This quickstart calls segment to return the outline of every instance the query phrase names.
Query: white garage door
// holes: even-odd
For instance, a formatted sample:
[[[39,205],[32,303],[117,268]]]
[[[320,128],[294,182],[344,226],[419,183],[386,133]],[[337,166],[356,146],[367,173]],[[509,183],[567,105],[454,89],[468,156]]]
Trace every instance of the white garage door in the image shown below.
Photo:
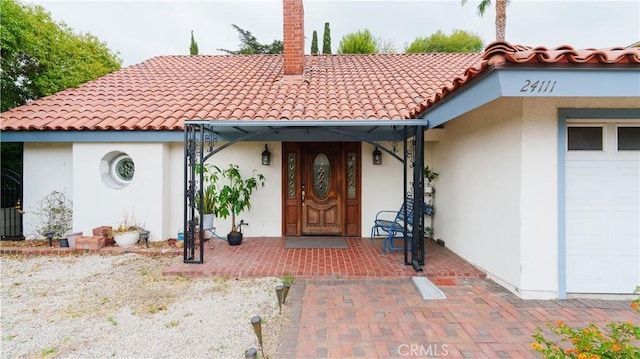
[[[636,286],[640,285],[640,121],[588,123],[571,122],[567,124],[566,181],[566,284],[568,293],[633,293]]]

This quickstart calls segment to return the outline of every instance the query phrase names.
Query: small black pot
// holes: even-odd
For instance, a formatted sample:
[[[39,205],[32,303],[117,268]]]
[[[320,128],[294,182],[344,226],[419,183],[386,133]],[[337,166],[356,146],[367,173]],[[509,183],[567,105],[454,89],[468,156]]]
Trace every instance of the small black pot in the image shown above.
[[[236,246],[241,244],[242,240],[242,233],[240,232],[230,232],[227,236],[228,241],[229,245]]]
[[[59,243],[59,247],[69,247],[68,239],[64,238],[65,239],[58,239]]]

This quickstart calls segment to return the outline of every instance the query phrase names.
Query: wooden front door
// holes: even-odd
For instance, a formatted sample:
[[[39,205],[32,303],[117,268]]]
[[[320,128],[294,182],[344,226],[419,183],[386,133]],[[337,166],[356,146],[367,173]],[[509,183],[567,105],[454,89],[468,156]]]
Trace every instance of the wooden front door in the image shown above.
[[[283,143],[283,235],[303,236],[307,235],[348,236],[360,236],[360,143]]]
[[[341,235],[343,223],[342,212],[342,194],[341,185],[344,180],[344,174],[342,170],[341,155],[341,148],[332,143],[314,143],[303,146],[302,156],[303,164],[301,180],[302,220],[301,227],[302,235]]]

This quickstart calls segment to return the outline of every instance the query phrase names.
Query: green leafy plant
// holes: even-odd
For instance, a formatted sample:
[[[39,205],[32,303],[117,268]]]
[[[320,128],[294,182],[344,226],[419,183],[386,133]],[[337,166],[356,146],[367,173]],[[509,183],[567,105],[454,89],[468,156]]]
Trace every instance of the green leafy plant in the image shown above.
[[[430,185],[439,175],[439,174],[431,170],[428,165],[424,168],[424,178],[427,180],[427,184]]]
[[[611,322],[605,326],[609,329],[605,331],[592,323],[583,328],[572,328],[562,321],[557,321],[553,323],[548,323],[547,327],[560,338],[558,342],[546,338],[542,330],[538,327],[533,337],[535,341],[531,344],[531,348],[541,353],[544,358],[553,359],[567,358],[588,359],[613,358],[617,359],[640,358],[640,349],[636,344],[640,339],[640,327],[632,322]],[[636,298],[631,304],[631,309],[640,314],[640,298]],[[635,292],[639,293],[640,287],[637,287]]]
[[[108,322],[114,326],[117,326],[118,324],[116,320],[111,316],[108,316],[107,319]]]
[[[196,192],[195,202],[197,210],[202,210],[203,214],[217,214],[216,210],[217,184],[221,171],[216,165],[205,164],[204,166],[197,165],[195,169],[197,175],[203,174],[203,189],[202,200],[201,200],[199,191]]]
[[[245,178],[241,173],[238,165],[230,164],[228,168],[220,171],[220,175],[225,183],[219,188],[217,205],[216,207],[217,215],[225,219],[231,215],[232,223],[231,233],[239,232],[240,228],[236,223],[236,216],[243,211],[252,209],[250,199],[252,194],[258,187],[258,183],[264,184],[265,177],[254,169],[251,176]]]
[[[68,231],[72,229],[72,220],[73,216],[72,201],[67,198],[65,192],[53,191],[39,201],[37,202],[34,214],[40,217],[41,225],[35,231],[44,238],[48,232],[54,232],[54,238],[62,238]]]

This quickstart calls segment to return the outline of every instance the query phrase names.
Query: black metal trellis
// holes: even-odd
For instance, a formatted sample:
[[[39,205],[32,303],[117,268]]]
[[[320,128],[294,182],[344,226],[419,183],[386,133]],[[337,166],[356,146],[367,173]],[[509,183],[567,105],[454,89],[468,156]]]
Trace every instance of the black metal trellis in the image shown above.
[[[263,135],[276,133],[284,139],[283,134],[289,131],[303,130],[308,131],[324,131],[347,136],[360,141],[372,144],[403,163],[403,184],[404,202],[409,198],[414,201],[413,224],[411,234],[405,223],[404,240],[404,257],[405,265],[412,265],[416,271],[421,271],[425,261],[424,230],[424,133],[427,123],[422,126],[407,126],[393,125],[393,138],[387,139],[393,142],[391,150],[369,139],[362,132],[349,131],[348,127],[338,126],[286,126],[275,128],[271,126],[264,130],[254,132],[244,131],[238,123],[231,127],[243,135],[216,148],[219,138],[215,121],[185,121],[185,136],[184,151],[185,155],[184,182],[184,263],[193,263],[200,264],[204,262],[204,238],[199,238],[203,231],[203,223],[196,218],[204,218],[197,208],[203,208],[201,203],[196,203],[197,198],[202,202],[203,194],[203,173],[195,171],[197,167],[204,165],[205,161],[216,153],[238,142],[258,139]],[[396,154],[397,144],[401,138],[404,142],[404,154],[401,158]],[[413,172],[410,182],[408,172]]]

